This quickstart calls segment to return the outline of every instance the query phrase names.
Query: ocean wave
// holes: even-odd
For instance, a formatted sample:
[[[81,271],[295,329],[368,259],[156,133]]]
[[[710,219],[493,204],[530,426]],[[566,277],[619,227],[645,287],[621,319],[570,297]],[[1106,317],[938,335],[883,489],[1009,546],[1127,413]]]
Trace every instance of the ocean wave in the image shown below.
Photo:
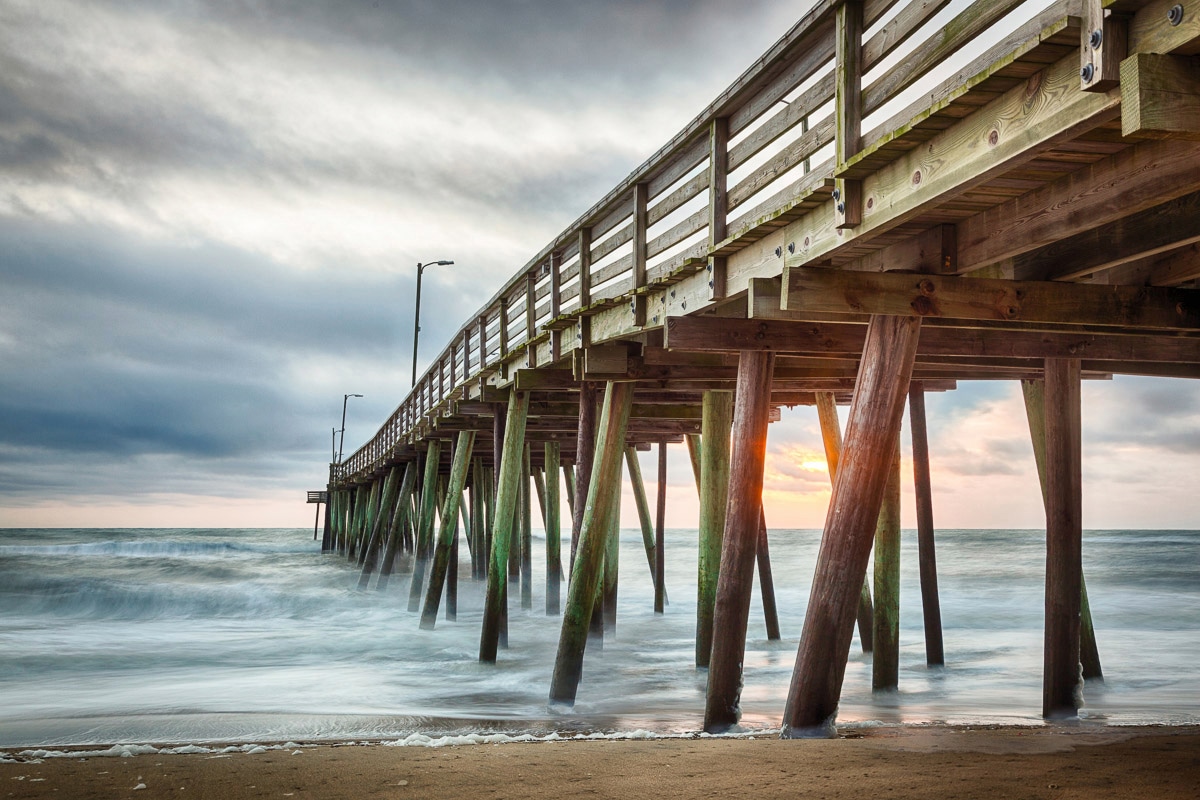
[[[110,541],[45,545],[0,545],[0,557],[11,556],[113,556],[138,558],[189,557],[219,557],[236,553],[270,554],[309,553],[314,549],[311,542],[296,544],[260,544],[229,542],[189,542],[172,540],[156,541]]]

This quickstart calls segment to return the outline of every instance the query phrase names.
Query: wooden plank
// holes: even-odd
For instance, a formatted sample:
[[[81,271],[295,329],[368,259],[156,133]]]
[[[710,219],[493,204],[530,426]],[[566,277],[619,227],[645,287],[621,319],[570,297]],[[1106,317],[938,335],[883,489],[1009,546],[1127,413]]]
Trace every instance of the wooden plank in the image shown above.
[[[1182,141],[1167,140],[1144,142],[1083,168],[1039,189],[958,222],[958,272],[970,272],[1054,243],[1064,238],[1113,223],[1122,218],[1195,192],[1200,182],[1200,159],[1195,158],[1195,145]]]
[[[923,331],[918,351],[921,356],[971,356],[1034,359],[1056,357],[1121,362],[1200,363],[1200,338],[1173,335],[1167,336],[1045,332],[1014,330],[941,328],[929,327]],[[705,318],[669,318],[667,329],[668,346],[684,350],[709,351],[773,350],[777,352],[823,354],[852,354],[861,349],[866,335],[861,325]]]
[[[997,268],[1019,280],[1074,280],[1200,242],[1200,192],[1179,197],[1157,206],[1122,217],[1110,223],[1067,237],[1037,250],[1001,262]],[[1149,272],[1132,280],[1124,280],[1118,275],[1111,276],[1107,283],[1159,284],[1173,282],[1165,275]]]
[[[864,206],[863,223],[851,231],[837,230],[833,206],[827,204],[789,227],[788,239],[797,243],[797,252],[786,257],[788,267],[816,263],[868,235],[878,236],[1026,161],[1056,145],[1113,119],[1119,112],[1119,99],[1115,93],[1103,94],[1079,92],[1077,63],[1073,57],[1057,62],[909,153],[863,180]]]
[[[647,282],[646,266],[647,262],[647,229],[646,216],[648,200],[648,186],[644,183],[639,183],[634,186],[633,201],[633,251],[632,256],[633,286],[635,290],[644,287]],[[643,327],[646,323],[646,305],[644,297],[635,297],[633,301],[634,327]]]
[[[868,115],[943,62],[946,58],[972,41],[981,33],[1020,4],[1022,0],[994,0],[983,3],[972,3],[935,35],[931,37],[902,60],[897,66],[868,85],[862,92],[863,113]]]
[[[709,193],[707,213],[709,251],[716,249],[717,244],[726,238],[729,203],[727,188],[729,153],[729,117],[717,117],[711,124],[709,142]],[[725,279],[726,264],[724,256],[711,256],[708,263],[709,279],[709,300],[725,298]]]
[[[1155,287],[1079,284],[1048,281],[1018,281],[893,273],[864,273],[825,269],[795,268],[786,270],[787,295],[781,295],[781,306],[797,314],[818,313],[857,315],[868,314],[909,314],[947,319],[1040,322],[1101,327],[1183,330],[1200,330],[1200,291]],[[1200,194],[1187,206],[1196,225],[1196,240],[1200,242]]]
[[[1200,141],[1200,58],[1187,56],[1175,56],[1152,53],[1136,53],[1120,63],[1120,76],[1122,107],[1122,134],[1127,137],[1170,138]]]
[[[881,507],[889,471],[889,457],[898,436],[921,324],[919,318],[875,317],[870,325],[844,447],[828,511],[783,720],[783,737],[831,736],[860,594],[870,555],[872,532]]]
[[[704,731],[721,734],[736,725],[741,715],[739,704],[742,685],[742,672],[754,569],[761,529],[763,477],[765,462],[770,395],[774,354],[750,352],[741,354],[736,397],[734,401],[733,442],[727,486],[727,499],[713,622],[713,634],[706,699]],[[705,436],[705,453],[712,449],[715,442]]]

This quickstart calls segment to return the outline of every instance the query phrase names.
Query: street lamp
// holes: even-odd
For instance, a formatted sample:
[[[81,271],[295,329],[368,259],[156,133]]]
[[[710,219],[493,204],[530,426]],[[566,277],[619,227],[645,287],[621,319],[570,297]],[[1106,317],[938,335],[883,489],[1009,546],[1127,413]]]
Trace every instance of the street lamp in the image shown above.
[[[418,263],[417,268],[416,299],[415,304],[414,327],[413,361],[412,366],[412,385],[415,386],[417,367],[417,352],[420,327],[419,322],[422,276],[424,268],[431,266],[437,266],[454,265],[454,260],[439,260],[434,262]]]
[[[344,438],[346,411],[348,399],[351,396],[359,398],[363,398],[363,394],[344,394],[342,421],[337,456],[337,462],[340,463],[342,459],[342,446],[344,443]]]

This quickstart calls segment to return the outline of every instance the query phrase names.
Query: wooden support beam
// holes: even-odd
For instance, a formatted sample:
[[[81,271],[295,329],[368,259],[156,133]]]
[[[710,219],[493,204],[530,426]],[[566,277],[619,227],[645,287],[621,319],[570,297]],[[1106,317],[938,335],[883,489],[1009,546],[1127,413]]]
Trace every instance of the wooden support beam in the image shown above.
[[[546,542],[546,615],[556,615],[560,614],[561,582],[562,572],[560,530],[561,526],[560,497],[560,443],[548,440],[544,445],[545,477],[545,486],[544,519]]]
[[[715,602],[704,727],[707,732],[720,733],[728,730],[739,721],[743,662],[757,546],[762,528],[762,493],[766,448],[770,391],[774,358],[773,353],[753,351],[740,353],[738,388],[733,406],[732,454],[726,483],[728,500],[721,543],[720,567]],[[705,436],[704,455],[715,448],[720,432],[713,437]]]
[[[429,583],[420,624],[421,629],[432,630],[435,626],[442,593],[448,571],[457,572],[458,564],[451,560],[453,540],[457,538],[459,509],[475,437],[475,431],[462,431],[458,435],[440,520],[440,524]]]
[[[1200,363],[1200,337],[1049,332],[984,328],[957,329],[930,326],[923,329],[918,351],[921,356],[967,356],[1038,359],[1051,358],[1081,358],[1089,360],[1138,363],[1143,362]],[[833,323],[805,323],[790,321],[685,317],[668,319],[667,338],[670,346],[683,350],[710,351],[729,351],[751,349],[770,350],[779,353],[821,355],[854,353],[865,341],[865,328],[860,325]]]
[[[507,604],[507,567],[517,507],[524,449],[525,425],[529,399],[527,394],[512,390],[504,428],[504,437],[499,465],[495,507],[495,516],[480,649],[480,662],[495,663],[504,610]]]
[[[425,455],[424,476],[420,498],[420,505],[415,546],[416,557],[410,587],[408,610],[414,612],[419,611],[425,574],[432,553],[433,537],[433,528],[435,520],[438,476],[441,445],[440,440],[434,439],[429,441],[429,445]]]
[[[874,544],[874,580],[872,686],[873,690],[893,690],[898,687],[899,659],[900,535],[900,439],[897,432],[890,458],[890,467],[882,503],[876,524]]]
[[[836,485],[836,477],[840,461],[842,442],[840,423],[837,413],[834,394],[827,392],[818,392],[815,399],[831,485]],[[864,653],[872,652],[874,642],[873,597],[869,581],[865,573],[856,616],[861,648]]]
[[[1063,324],[1126,329],[1200,330],[1200,291],[1157,287],[1067,283],[1052,281],[1019,281],[947,276],[850,272],[829,269],[797,268],[785,270],[781,306],[789,312],[860,316],[864,314],[913,314],[927,318],[1005,322],[1050,323],[1060,328]],[[1195,223],[1195,238],[1200,241],[1200,195],[1187,206]]]
[[[712,651],[713,619],[718,583],[723,535],[725,526],[730,464],[730,440],[734,397],[732,392],[712,391],[704,394],[702,402],[703,416],[702,426],[701,473],[697,597],[697,615],[695,660],[697,668],[707,668]]]
[[[654,611],[657,615],[664,613],[666,591],[665,586],[665,518],[667,467],[666,441],[658,442],[656,513],[655,532],[655,556],[654,581],[655,588]]]
[[[928,440],[924,387],[919,381],[910,384],[909,399],[910,423],[912,438],[915,498],[918,534],[918,554],[927,666],[944,666],[944,651],[937,577]]]
[[[583,227],[579,229],[578,240],[579,262],[578,272],[579,278],[579,288],[578,292],[580,308],[585,308],[591,304],[591,269],[592,231],[591,227]],[[590,326],[591,316],[580,316],[578,322],[578,346],[587,347],[591,342]]]
[[[1046,445],[1046,408],[1044,379],[1020,381],[1028,420],[1044,506],[1049,511],[1049,496]],[[1081,675],[1086,680],[1103,680],[1103,672],[1087,593],[1085,576],[1080,572],[1080,649]]]
[[[899,431],[920,329],[920,318],[874,317],[870,323],[844,447],[826,519],[815,575],[784,715],[783,736],[787,738],[831,734],[853,631],[858,599],[870,554],[872,536],[882,503],[890,466],[888,459]]]
[[[472,576],[474,580],[486,579],[486,569],[488,552],[485,543],[486,517],[484,513],[485,499],[487,489],[482,457],[476,456],[473,461],[470,489],[470,509],[471,515],[470,534],[474,543],[472,549]]]
[[[619,514],[621,462],[625,439],[625,429],[634,388],[629,384],[609,383],[606,388],[595,455],[587,492],[576,493],[579,500],[586,496],[584,512],[575,564],[572,571],[549,697],[552,703],[574,704],[581,675],[588,630],[600,581],[605,539],[615,517]]]
[[[1046,420],[1047,520],[1047,548],[1045,644],[1045,667],[1043,689],[1043,716],[1049,718],[1075,717],[1079,706],[1079,682],[1082,514],[1080,394],[1080,363],[1074,359],[1048,359],[1046,365],[1045,411]]]
[[[1172,138],[1200,141],[1200,59],[1193,56],[1180,56],[1141,52],[1133,55],[1121,62],[1120,70],[1122,105],[1122,134],[1127,137]]]

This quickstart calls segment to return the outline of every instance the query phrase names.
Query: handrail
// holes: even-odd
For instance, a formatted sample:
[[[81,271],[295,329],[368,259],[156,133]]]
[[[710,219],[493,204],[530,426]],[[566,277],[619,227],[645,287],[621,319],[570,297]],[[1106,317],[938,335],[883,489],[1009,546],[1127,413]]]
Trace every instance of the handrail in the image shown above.
[[[1007,34],[1000,44],[944,84],[961,83],[980,60],[1037,35],[1046,18],[1079,14],[1081,0],[1059,0],[1024,27],[1006,21],[1020,0],[976,0],[948,21],[939,18],[950,0],[821,0],[734,82],[669,141],[537,253],[461,327],[372,438],[331,470],[335,481],[344,481],[383,465],[400,445],[414,443],[423,425],[466,385],[494,373],[506,360],[552,330],[547,323],[576,316],[591,304],[618,299],[667,276],[687,263],[725,253],[742,238],[816,188],[851,172],[847,164],[888,136],[897,120],[909,121],[948,90],[936,82],[938,68],[981,34]],[[886,112],[912,95],[918,99],[868,131],[839,130],[837,102],[855,103],[857,119]],[[845,85],[836,41],[847,14],[863,15],[852,40],[859,72]],[[845,102],[844,85],[862,87]],[[647,321],[645,327],[658,327],[665,320]],[[722,136],[712,133],[721,119]]]

